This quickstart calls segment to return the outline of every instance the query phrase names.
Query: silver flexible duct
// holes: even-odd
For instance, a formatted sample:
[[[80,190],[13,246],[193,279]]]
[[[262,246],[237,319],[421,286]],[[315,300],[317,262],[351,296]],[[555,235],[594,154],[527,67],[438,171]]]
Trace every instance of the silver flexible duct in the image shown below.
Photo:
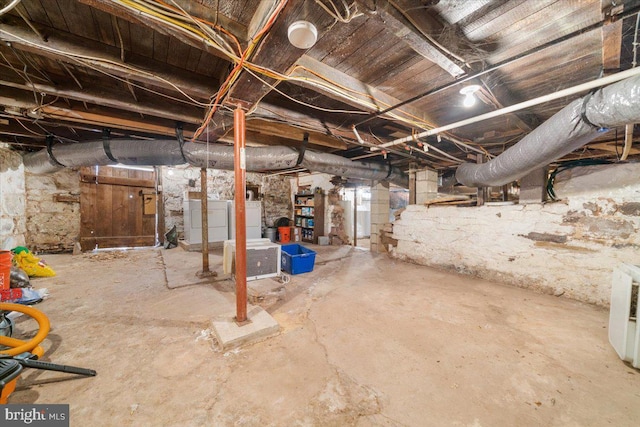
[[[456,170],[456,180],[466,186],[475,187],[500,186],[516,180],[534,170],[545,166],[557,159],[583,146],[611,128],[640,121],[640,76],[635,76],[600,89],[593,93],[574,101],[553,116],[513,146],[497,157],[484,164],[462,163]]]
[[[306,151],[301,166],[310,170],[318,171],[329,174],[346,177],[373,180],[386,180],[404,188],[408,188],[408,176],[400,170],[384,164],[362,161],[352,161],[343,157],[332,154]]]
[[[233,146],[214,144],[207,145],[188,142],[181,149],[178,140],[126,140],[95,141],[77,144],[59,144],[51,147],[51,156],[46,149],[25,155],[23,160],[26,170],[35,173],[50,173],[65,167],[108,165],[119,163],[129,165],[176,165],[188,163],[193,166],[227,170],[233,170],[234,165],[233,154]],[[305,150],[300,166],[310,170],[345,177],[372,180],[386,180],[403,187],[408,188],[408,177],[402,170],[371,162],[353,161],[336,155]],[[272,147],[246,147],[246,171],[280,170],[289,169],[298,165],[300,153],[292,147],[276,146]]]
[[[246,147],[246,163],[247,171],[276,170],[281,170],[291,168],[296,166],[298,155],[298,151],[290,147],[278,146],[273,147]],[[207,145],[192,143],[187,143],[184,148],[185,158],[190,165],[198,167],[208,167],[213,169],[230,170],[234,170],[234,150],[233,146],[217,144],[209,144],[207,152]]]

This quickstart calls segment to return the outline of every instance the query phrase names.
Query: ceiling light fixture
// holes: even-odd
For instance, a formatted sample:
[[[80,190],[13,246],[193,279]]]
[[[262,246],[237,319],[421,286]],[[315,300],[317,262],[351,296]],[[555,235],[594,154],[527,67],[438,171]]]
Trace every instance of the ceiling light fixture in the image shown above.
[[[468,85],[470,86],[463,87],[460,91],[461,94],[466,96],[465,97],[463,103],[464,107],[470,108],[471,107],[475,104],[476,100],[475,93],[476,92],[480,89],[480,85]]]
[[[306,50],[312,47],[317,42],[317,29],[313,24],[307,21],[301,20],[293,23],[288,27],[288,38],[291,44],[297,48]]]

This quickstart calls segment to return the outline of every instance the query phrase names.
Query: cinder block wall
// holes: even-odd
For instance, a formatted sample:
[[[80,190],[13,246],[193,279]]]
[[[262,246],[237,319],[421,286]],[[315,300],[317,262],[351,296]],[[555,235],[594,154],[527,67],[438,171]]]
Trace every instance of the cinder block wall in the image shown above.
[[[428,207],[417,205],[408,206],[401,219],[394,224],[394,238],[398,239],[398,246],[391,252],[394,257],[419,264],[452,270],[522,287],[531,288],[605,306],[609,304],[612,269],[620,262],[640,264],[640,183],[637,179],[635,184],[607,191],[582,192],[557,203],[457,208],[452,206]]]

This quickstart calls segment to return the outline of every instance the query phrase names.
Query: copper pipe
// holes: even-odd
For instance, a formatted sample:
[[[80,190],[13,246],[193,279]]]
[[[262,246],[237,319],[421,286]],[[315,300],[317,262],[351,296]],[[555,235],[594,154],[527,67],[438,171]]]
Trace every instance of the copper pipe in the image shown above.
[[[246,132],[245,113],[239,106],[234,112],[234,163],[235,193],[234,197],[235,203],[235,239],[236,243],[235,266],[236,298],[236,322],[241,323],[247,321],[247,288],[246,279],[247,275],[246,252],[246,213],[245,206],[246,184],[246,162],[245,149],[246,143],[245,138]]]
[[[207,180],[207,168],[201,168],[201,214],[202,236],[202,273],[208,273],[209,269],[208,232],[208,203]]]

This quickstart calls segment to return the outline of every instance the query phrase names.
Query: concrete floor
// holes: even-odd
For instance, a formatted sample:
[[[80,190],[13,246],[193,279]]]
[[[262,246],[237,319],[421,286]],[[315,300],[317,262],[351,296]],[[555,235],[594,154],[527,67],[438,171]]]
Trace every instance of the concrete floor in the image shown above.
[[[70,403],[73,426],[293,426],[297,425],[344,426],[637,426],[640,419],[640,373],[621,362],[607,341],[608,311],[593,306],[396,261],[367,251],[345,247],[313,247],[319,251],[314,272],[295,276],[284,287],[274,281],[272,297],[261,300],[283,328],[280,336],[227,353],[217,350],[209,332],[211,319],[234,304],[233,284],[229,281],[181,286],[167,282],[199,268],[200,254],[154,250],[43,257],[58,273],[57,277],[33,280],[35,287],[48,287],[52,297],[37,306],[48,315],[54,327],[46,343],[46,358],[54,362],[97,369],[97,378],[74,378],[66,374],[29,369],[23,375],[9,403]],[[20,321],[17,328],[26,334],[33,333],[35,321]],[[220,255],[212,255],[212,267],[219,269]]]

